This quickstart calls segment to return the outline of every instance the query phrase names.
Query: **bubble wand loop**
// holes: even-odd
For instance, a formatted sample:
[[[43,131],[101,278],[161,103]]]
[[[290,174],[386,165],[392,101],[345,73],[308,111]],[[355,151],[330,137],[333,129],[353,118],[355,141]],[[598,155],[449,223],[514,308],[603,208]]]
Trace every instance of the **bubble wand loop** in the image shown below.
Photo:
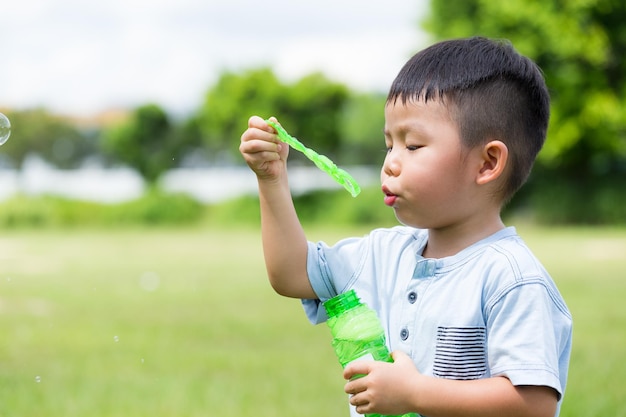
[[[327,157],[318,153],[302,144],[298,139],[289,135],[285,129],[277,123],[270,120],[265,120],[269,125],[276,130],[279,139],[290,146],[294,149],[302,153],[315,164],[318,168],[331,176],[335,181],[341,185],[355,198],[362,190],[354,178],[343,169],[339,168]]]

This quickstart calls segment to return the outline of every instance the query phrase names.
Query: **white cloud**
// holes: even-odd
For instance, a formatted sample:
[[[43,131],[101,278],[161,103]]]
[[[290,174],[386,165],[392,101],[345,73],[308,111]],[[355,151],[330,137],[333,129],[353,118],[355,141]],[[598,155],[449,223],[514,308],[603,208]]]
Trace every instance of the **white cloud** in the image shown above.
[[[425,1],[395,0],[376,2],[323,0],[295,2],[269,0],[260,3],[252,0],[111,0],[104,2],[77,0],[23,0],[3,5],[0,15],[0,106],[29,107],[43,105],[59,111],[90,113],[109,107],[130,106],[153,101],[175,111],[194,109],[221,70],[270,65],[285,78],[295,78],[316,70],[322,70],[331,77],[359,89],[386,88],[411,52],[423,46],[424,40],[417,28],[417,18],[424,13]]]
[[[392,33],[368,33],[361,36],[357,39],[349,34],[338,36],[313,36],[295,40],[286,44],[282,49],[275,67],[277,72],[285,77],[294,79],[314,69],[319,69],[332,78],[349,83],[352,87],[362,90],[386,90],[410,53],[416,48],[415,35],[406,29],[402,29]],[[389,48],[390,42],[397,42],[394,49]]]

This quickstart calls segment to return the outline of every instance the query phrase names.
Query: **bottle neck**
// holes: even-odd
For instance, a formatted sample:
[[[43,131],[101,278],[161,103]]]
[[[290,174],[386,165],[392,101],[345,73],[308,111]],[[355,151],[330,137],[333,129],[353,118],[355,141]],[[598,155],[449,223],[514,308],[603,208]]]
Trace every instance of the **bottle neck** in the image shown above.
[[[336,316],[346,311],[361,305],[361,302],[354,289],[352,289],[344,293],[338,295],[328,300],[323,304],[329,318]]]

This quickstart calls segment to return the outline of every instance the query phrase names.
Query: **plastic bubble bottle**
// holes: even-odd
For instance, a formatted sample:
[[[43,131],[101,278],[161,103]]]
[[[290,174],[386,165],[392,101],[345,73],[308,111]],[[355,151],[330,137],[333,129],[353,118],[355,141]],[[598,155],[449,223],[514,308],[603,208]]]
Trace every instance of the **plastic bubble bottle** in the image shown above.
[[[350,290],[328,300],[323,304],[328,316],[327,324],[333,337],[332,345],[342,367],[356,360],[373,360],[389,362],[394,362],[387,347],[383,328],[375,311],[362,303],[354,290]],[[419,414],[409,413],[401,417],[415,417]],[[366,414],[367,417],[385,417],[378,414]],[[391,417],[399,417],[401,416],[387,416]]]

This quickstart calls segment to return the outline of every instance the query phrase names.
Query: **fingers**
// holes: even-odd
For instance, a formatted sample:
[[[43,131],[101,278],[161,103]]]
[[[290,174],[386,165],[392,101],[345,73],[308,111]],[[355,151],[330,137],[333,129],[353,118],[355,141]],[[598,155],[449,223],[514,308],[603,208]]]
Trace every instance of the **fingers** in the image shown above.
[[[346,366],[343,372],[343,376],[345,380],[350,380],[363,375],[370,374],[372,365],[376,365],[373,361],[365,360],[356,360]]]
[[[365,403],[361,404],[351,404],[355,406],[355,409],[358,414],[365,414],[369,412],[370,410],[369,403]]]
[[[254,171],[258,173],[259,168],[263,168],[266,163],[281,160],[281,155],[280,153],[284,145],[272,141],[270,136],[266,139],[264,139],[257,133],[251,133],[247,130],[242,136],[242,141],[239,148],[246,162]],[[266,135],[270,135],[268,132]]]
[[[350,381],[345,385],[344,390],[346,393],[353,396],[359,393],[366,391],[367,387],[360,379],[355,379],[357,380]]]
[[[265,120],[258,116],[252,116],[248,121],[248,129],[242,134],[241,141],[244,142],[258,140],[270,142],[279,144],[282,143],[278,138],[274,129]],[[272,117],[271,120],[277,123],[276,118]]]
[[[348,394],[354,396],[367,390],[366,377],[371,371],[371,365],[375,363],[372,361],[358,360],[351,363],[346,366],[343,373],[344,379],[348,380],[343,390]],[[358,403],[352,403],[352,398],[350,402],[354,405],[358,405]]]
[[[242,134],[241,139],[240,151],[245,155],[247,153],[270,152],[279,152],[281,143],[277,137],[274,129],[265,122],[265,120],[258,116],[252,116],[248,122],[248,129]]]
[[[402,364],[409,363],[413,363],[411,358],[405,353],[401,351],[397,350],[391,352],[391,356],[394,362]]]
[[[351,405],[355,406],[358,413],[363,414],[366,412],[365,410],[369,403],[367,397],[366,386],[361,383],[360,379],[356,379],[347,383],[344,388],[345,392],[350,395],[349,401]]]
[[[248,128],[242,135],[239,149],[249,167],[261,178],[274,178],[279,175],[284,171],[284,166],[288,153],[288,146],[279,140],[275,131],[265,120],[258,116],[252,116],[248,121]],[[275,118],[271,119],[277,122]]]
[[[246,154],[251,154],[261,152],[270,152],[279,153],[282,148],[282,143],[277,139],[275,134],[267,132],[254,128],[250,128],[242,134],[240,148],[241,153]]]
[[[357,412],[367,414],[376,413],[386,415],[393,415],[404,414],[395,411],[410,406],[404,399],[411,397],[415,384],[419,383],[420,374],[411,358],[401,351],[395,351],[391,353],[394,362],[376,361],[356,361],[348,364],[344,370],[344,377],[350,380],[344,385],[344,391],[350,395],[350,403],[357,407]]]
[[[371,402],[369,397],[369,393],[365,387],[357,383],[355,385],[356,380],[346,384],[345,390],[350,396],[349,400],[350,404],[356,407],[356,411],[360,414],[364,414],[369,412],[371,407]]]
[[[272,133],[275,133],[274,129],[266,123],[264,119],[258,116],[253,116],[249,118],[248,123],[248,127],[253,129],[257,129]],[[271,120],[275,120],[275,118],[271,118]]]

